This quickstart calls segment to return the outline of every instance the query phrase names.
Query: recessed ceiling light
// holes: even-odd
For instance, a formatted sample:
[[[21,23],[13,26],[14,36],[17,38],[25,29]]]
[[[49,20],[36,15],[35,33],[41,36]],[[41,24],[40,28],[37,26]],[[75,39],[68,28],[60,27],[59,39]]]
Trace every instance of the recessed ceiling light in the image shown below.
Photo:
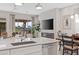
[[[43,7],[39,2],[36,6],[37,11],[38,10],[43,9]]]
[[[75,14],[75,17],[78,17],[78,14]]]
[[[71,15],[70,18],[73,19],[74,17],[74,15]]]

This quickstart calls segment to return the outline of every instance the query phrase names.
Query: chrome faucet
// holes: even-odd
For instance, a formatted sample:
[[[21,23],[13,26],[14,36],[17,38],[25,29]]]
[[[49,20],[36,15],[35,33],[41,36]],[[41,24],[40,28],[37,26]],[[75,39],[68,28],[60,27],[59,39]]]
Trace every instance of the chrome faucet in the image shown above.
[[[25,40],[22,36],[21,41],[21,43],[24,39]]]
[[[24,39],[21,39],[21,41],[22,43]]]

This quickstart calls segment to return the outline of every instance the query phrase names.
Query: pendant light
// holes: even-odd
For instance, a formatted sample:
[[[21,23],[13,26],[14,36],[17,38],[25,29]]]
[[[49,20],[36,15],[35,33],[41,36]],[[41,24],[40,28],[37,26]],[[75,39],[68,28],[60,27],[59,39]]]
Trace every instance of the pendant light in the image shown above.
[[[22,3],[15,3],[15,5],[23,6],[22,5]]]
[[[39,2],[36,6],[36,9],[39,10],[43,9],[43,7]]]

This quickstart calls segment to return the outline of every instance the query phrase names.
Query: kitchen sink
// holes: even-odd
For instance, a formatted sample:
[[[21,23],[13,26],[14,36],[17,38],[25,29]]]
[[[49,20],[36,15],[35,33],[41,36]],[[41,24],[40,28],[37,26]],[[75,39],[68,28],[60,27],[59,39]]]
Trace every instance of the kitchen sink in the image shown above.
[[[20,42],[12,43],[10,44],[14,46],[21,45],[28,44],[37,43],[34,41],[24,41],[26,42]]]

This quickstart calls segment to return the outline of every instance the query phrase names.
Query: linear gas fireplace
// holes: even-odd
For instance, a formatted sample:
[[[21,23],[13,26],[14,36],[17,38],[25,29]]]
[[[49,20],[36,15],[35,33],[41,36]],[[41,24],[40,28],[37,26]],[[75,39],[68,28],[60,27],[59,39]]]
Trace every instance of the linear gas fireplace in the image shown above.
[[[42,32],[41,35],[41,37],[51,38],[54,39],[54,33],[48,33]]]

